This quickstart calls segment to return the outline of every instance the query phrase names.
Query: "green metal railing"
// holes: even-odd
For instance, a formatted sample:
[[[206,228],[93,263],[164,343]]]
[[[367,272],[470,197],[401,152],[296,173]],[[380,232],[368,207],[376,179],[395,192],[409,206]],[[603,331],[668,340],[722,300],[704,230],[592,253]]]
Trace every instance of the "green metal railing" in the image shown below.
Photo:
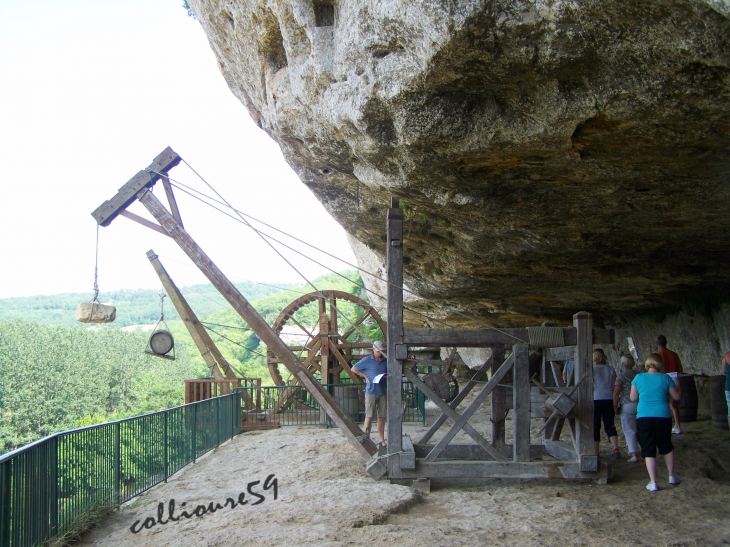
[[[235,391],[242,393],[242,424],[254,426],[258,424],[277,422],[282,426],[307,425],[331,425],[331,422],[312,395],[301,385],[289,386],[236,387]],[[322,384],[342,409],[346,413],[357,423],[363,423],[365,413],[363,392],[365,383],[342,383],[338,384]],[[404,381],[402,385],[403,415],[403,422],[422,422],[425,426],[425,395],[409,382]]]
[[[163,481],[186,465],[240,432],[240,392],[149,414],[59,433],[40,440],[0,457],[0,547],[31,547],[43,545],[50,539],[64,534],[97,510],[115,507]]]

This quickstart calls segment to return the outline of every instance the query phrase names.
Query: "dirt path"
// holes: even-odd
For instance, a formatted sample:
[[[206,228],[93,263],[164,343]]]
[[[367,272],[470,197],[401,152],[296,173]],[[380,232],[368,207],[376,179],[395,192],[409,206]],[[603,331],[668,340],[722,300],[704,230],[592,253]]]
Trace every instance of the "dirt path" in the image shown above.
[[[644,489],[647,479],[644,463],[628,464],[625,459],[614,461],[614,482],[606,486],[585,483],[496,481],[484,487],[440,489],[422,497],[409,488],[373,480],[365,473],[362,460],[337,429],[293,427],[242,434],[128,504],[83,538],[79,545],[134,547],[148,546],[331,545],[477,546],[488,545],[551,546],[716,546],[730,543],[730,432],[713,430],[708,420],[683,425],[685,434],[674,437],[681,486],[671,488],[666,485],[665,468],[660,464],[660,491],[652,494]],[[175,518],[183,509],[192,513],[198,505],[221,504],[223,508],[207,514],[143,528],[145,519],[157,521],[158,504],[163,503],[163,522],[168,521],[169,500],[175,500]],[[488,404],[478,411],[477,429],[488,429]],[[259,481],[250,490],[266,499],[254,506],[259,497],[246,493],[249,483]],[[274,496],[273,478],[264,490],[264,481],[273,474],[277,481],[277,500]],[[426,428],[408,426],[414,439]],[[607,443],[602,443],[606,460],[610,460]],[[129,529],[136,522],[141,531],[134,533]],[[541,420],[533,420],[535,431]]]

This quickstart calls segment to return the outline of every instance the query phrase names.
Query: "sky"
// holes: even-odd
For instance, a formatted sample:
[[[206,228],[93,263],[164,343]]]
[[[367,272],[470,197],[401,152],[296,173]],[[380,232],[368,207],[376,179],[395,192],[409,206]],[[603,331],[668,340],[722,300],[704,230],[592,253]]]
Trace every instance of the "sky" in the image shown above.
[[[228,89],[201,26],[182,9],[182,0],[0,0],[0,186],[2,193],[0,200],[0,298],[75,292],[92,294],[95,268],[96,224],[90,212],[115,195],[116,191],[169,145],[234,207],[354,264],[355,260],[344,233],[286,163],[277,144],[253,123],[245,108]],[[248,228],[177,190],[176,195],[186,230],[232,281],[248,280],[269,283],[296,283],[319,276],[328,270],[283,249],[303,278]],[[109,227],[99,229],[98,285],[102,293],[120,289],[159,288],[160,283],[145,254],[152,248],[179,287],[208,281],[171,239],[119,216]],[[183,164],[171,170],[170,177],[209,195],[213,192]],[[338,272],[348,267],[294,242],[294,246]],[[128,210],[151,218],[141,204],[134,203]],[[165,202],[161,184],[155,185],[155,195]]]

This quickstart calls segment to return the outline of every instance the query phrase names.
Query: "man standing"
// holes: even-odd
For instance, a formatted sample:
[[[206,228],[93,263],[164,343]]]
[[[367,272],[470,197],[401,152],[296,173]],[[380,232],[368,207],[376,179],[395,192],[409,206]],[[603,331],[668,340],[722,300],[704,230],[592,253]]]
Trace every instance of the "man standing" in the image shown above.
[[[674,352],[666,348],[667,340],[664,335],[659,335],[656,340],[656,345],[659,354],[662,358],[663,362],[663,372],[669,375],[674,381],[675,385],[681,396],[681,390],[678,377],[679,373],[683,373],[682,365],[678,355]],[[679,408],[680,400],[670,400],[670,409],[674,418],[675,426],[672,430],[672,434],[681,434],[682,432],[680,425]]]
[[[387,382],[386,378],[387,368],[387,357],[382,342],[377,341],[372,344],[373,354],[361,360],[352,367],[353,373],[363,378],[367,384],[365,390],[365,405],[366,411],[365,424],[365,432],[369,437],[371,430],[372,418],[377,416],[377,429],[379,437],[379,442],[382,446],[386,446],[384,435],[387,399]]]

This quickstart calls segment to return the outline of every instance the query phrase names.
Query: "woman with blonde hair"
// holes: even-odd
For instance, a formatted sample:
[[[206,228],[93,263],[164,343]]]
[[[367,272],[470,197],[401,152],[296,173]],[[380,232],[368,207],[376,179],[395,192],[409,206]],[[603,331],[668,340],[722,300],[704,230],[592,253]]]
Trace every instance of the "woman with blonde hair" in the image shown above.
[[[620,409],[621,423],[630,456],[627,463],[634,463],[638,461],[637,452],[636,415],[637,403],[631,401],[630,397],[631,387],[631,383],[638,373],[634,368],[635,362],[632,356],[628,354],[623,354],[620,362],[623,370],[618,376],[615,383],[613,399],[614,411]]]
[[[637,436],[642,449],[641,454],[645,461],[650,480],[646,488],[653,493],[658,490],[656,478],[656,451],[663,455],[669,475],[668,481],[670,485],[678,485],[681,481],[674,475],[674,459],[672,439],[672,413],[669,406],[670,397],[674,400],[679,400],[680,396],[672,378],[662,373],[663,363],[661,356],[656,353],[651,353],[645,363],[646,373],[638,374],[632,382],[630,397],[631,401],[638,401],[637,414]]]
[[[614,369],[606,364],[606,355],[600,348],[593,351],[593,369],[594,427],[594,439],[595,455],[599,456],[600,433],[601,421],[602,419],[605,431],[613,448],[613,453],[616,458],[620,457],[618,442],[617,431],[614,424],[615,414],[613,406],[613,396],[616,377]]]

